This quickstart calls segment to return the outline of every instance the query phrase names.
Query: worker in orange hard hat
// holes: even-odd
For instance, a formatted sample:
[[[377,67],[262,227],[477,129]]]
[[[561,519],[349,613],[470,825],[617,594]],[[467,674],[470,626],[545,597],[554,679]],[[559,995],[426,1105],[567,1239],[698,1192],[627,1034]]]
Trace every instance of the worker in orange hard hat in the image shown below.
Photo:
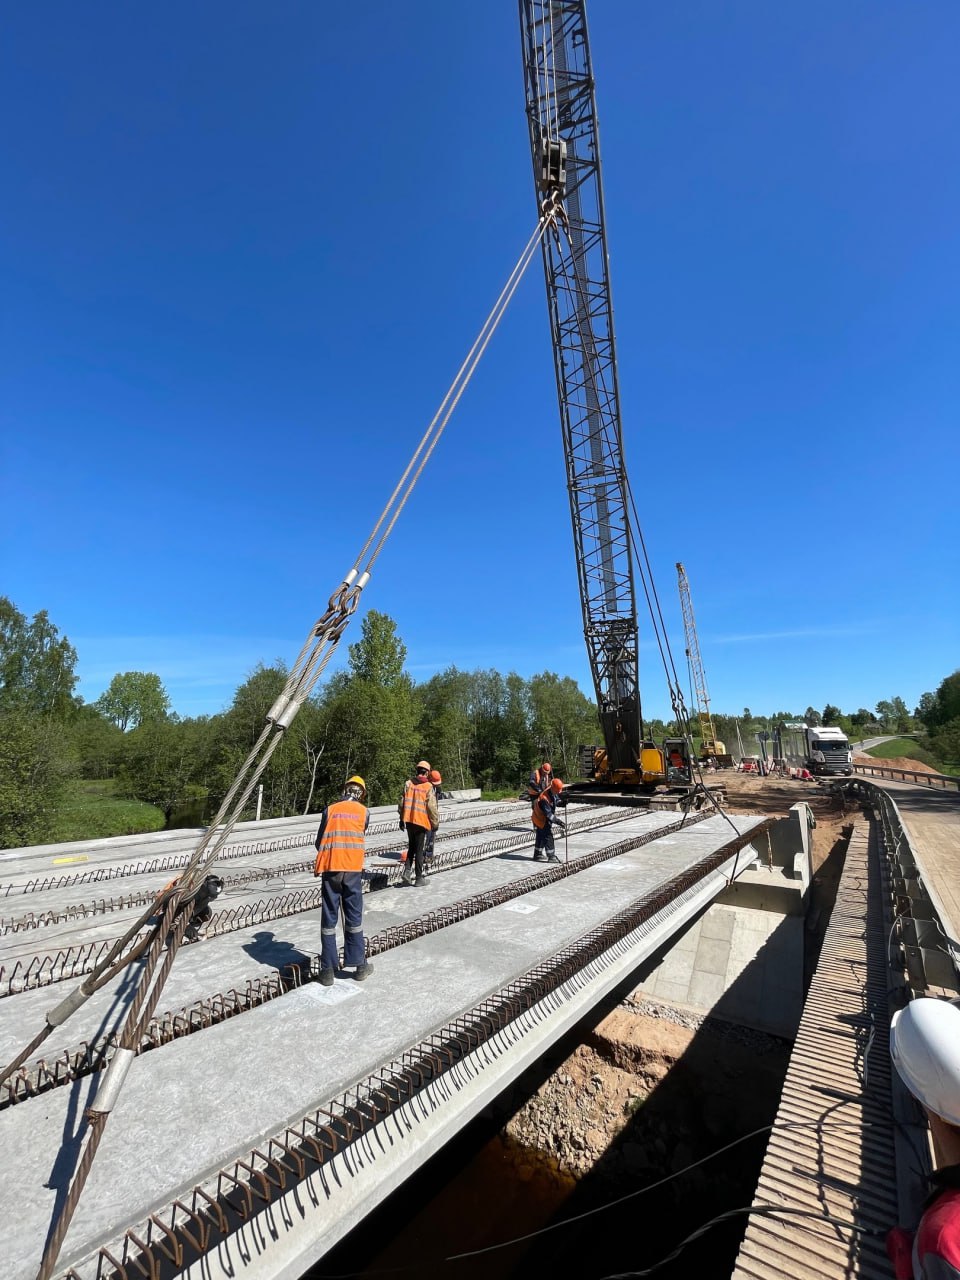
[[[423,853],[425,870],[429,870],[434,856],[435,830],[431,829],[425,837]],[[433,787],[438,806],[441,796],[442,777],[440,772],[432,768],[428,776]]]
[[[324,808],[315,843],[316,852],[315,875],[322,877],[321,944],[320,983],[331,986],[338,966],[337,923],[342,909],[344,924],[344,967],[355,967],[355,979],[363,981],[374,968],[366,959],[366,947],[362,927],[363,902],[362,877],[364,862],[364,838],[369,821],[364,778],[354,774],[346,781],[340,800]]]
[[[559,778],[551,779],[550,785],[542,791],[533,804],[532,819],[536,832],[533,859],[560,862],[555,850],[553,830],[555,825],[565,830],[563,823],[556,817],[557,801],[563,790],[563,783]]]
[[[915,997],[902,1009],[894,1013],[890,1026],[890,1055],[898,1075],[925,1111],[933,1144],[936,1168],[929,1180],[933,1188],[914,1232],[898,1226],[887,1234],[886,1247],[898,1280],[956,1280],[960,1275],[960,1002],[934,997]]]
[[[541,793],[549,788],[554,776],[550,762],[545,760],[539,767],[532,770],[528,780],[528,794],[532,804]]]
[[[420,887],[426,884],[423,860],[424,842],[428,833],[435,830],[439,824],[439,811],[434,787],[429,778],[431,767],[428,761],[420,760],[416,766],[413,778],[407,780],[398,806],[401,830],[406,830],[408,841],[406,865],[402,877],[402,883],[409,886],[415,882]]]

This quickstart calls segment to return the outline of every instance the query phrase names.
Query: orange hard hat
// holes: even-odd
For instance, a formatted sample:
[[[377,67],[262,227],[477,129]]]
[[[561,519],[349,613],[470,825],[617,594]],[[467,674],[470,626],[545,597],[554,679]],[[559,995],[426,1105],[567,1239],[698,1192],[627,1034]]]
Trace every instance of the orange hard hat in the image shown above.
[[[542,769],[547,770],[551,770],[552,766],[550,762],[545,761],[541,766]]]
[[[551,788],[558,793],[562,791],[564,786],[563,782],[558,778],[554,778],[551,784]]]
[[[435,784],[441,784],[442,780],[441,773],[435,769],[430,771],[429,777],[430,781]]]
[[[419,772],[421,770],[429,772],[431,767],[429,762],[425,760],[420,760],[422,761],[417,762],[416,768]]]

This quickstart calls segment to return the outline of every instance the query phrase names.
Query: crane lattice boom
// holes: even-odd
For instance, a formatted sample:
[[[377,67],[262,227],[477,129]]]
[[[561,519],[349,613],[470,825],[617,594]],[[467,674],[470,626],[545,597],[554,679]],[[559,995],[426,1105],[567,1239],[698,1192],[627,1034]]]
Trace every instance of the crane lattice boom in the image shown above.
[[[683,564],[678,562],[676,566],[685,637],[686,653],[691,673],[702,743],[701,748],[702,753],[715,752],[720,749],[717,739],[710,709],[705,674],[701,657],[688,581]]]
[[[638,676],[638,636],[633,564],[605,230],[594,84],[583,0],[520,0],[526,94],[536,188],[540,205],[556,202],[563,208],[558,228],[543,240],[543,258],[585,635],[609,763],[614,768],[636,769],[642,731]]]

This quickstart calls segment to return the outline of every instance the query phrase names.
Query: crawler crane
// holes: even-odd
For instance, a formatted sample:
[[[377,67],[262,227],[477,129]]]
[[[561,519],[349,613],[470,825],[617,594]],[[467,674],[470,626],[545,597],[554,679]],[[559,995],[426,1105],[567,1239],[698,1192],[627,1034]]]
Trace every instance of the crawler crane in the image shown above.
[[[688,755],[684,738],[657,745],[645,735],[638,684],[638,630],[634,572],[635,536],[630,521],[631,501],[624,457],[593,78],[583,0],[520,0],[526,95],[535,184],[540,210],[557,209],[553,233],[544,237],[542,250],[584,630],[604,745],[592,752],[590,773],[597,782],[644,790],[667,782],[691,785]]]

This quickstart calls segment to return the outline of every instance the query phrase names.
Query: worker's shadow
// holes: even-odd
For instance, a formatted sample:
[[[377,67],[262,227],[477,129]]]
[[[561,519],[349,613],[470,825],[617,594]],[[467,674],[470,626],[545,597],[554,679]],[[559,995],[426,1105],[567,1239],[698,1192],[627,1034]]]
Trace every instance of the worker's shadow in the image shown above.
[[[55,1191],[56,1195],[45,1244],[45,1249],[55,1229],[68,1196],[71,1182],[75,1174],[88,1132],[88,1125],[82,1113],[92,1104],[104,1076],[102,1071],[95,1071],[92,1075],[79,1078],[71,1085],[63,1129],[62,1141],[45,1186]],[[88,1046],[95,1047],[108,1036],[118,1036],[125,1015],[133,1000],[146,961],[145,957],[127,966],[110,1002],[96,1029],[87,1039]]]
[[[260,963],[280,971],[288,966],[309,967],[311,957],[287,940],[278,939],[272,931],[259,931],[247,942],[243,944],[243,950]]]

